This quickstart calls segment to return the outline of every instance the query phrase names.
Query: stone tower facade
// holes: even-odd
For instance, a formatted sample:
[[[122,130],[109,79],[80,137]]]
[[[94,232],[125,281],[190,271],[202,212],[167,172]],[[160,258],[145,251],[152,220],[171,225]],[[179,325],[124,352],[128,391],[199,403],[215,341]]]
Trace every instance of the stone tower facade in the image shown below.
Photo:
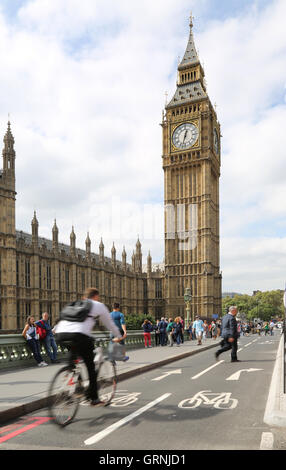
[[[196,313],[203,317],[210,317],[221,312],[221,280],[219,254],[219,185],[221,158],[220,139],[220,127],[215,110],[208,96],[204,77],[205,73],[196,51],[193,34],[193,21],[190,17],[190,34],[185,54],[178,67],[178,75],[176,92],[165,108],[162,125],[163,133],[163,152],[165,219],[165,272],[166,316],[180,315],[185,318],[184,292],[186,288],[191,288],[192,297],[190,314],[192,319]]]
[[[1,288],[0,317],[1,323],[12,323],[15,316],[16,308],[16,239],[15,216],[15,203],[16,199],[15,184],[15,160],[16,156],[14,148],[14,140],[10,126],[10,122],[8,122],[8,128],[4,138],[4,145],[2,153],[3,161],[3,168],[0,173],[0,284]]]

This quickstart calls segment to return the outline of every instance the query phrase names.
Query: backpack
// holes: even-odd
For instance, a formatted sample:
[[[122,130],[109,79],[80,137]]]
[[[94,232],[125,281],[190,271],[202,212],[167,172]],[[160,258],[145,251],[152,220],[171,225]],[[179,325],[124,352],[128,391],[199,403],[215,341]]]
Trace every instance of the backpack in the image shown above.
[[[167,332],[171,332],[174,327],[174,323],[172,322],[170,322],[167,327]]]
[[[92,307],[92,303],[91,301],[87,299],[88,300],[80,300],[70,303],[66,306],[63,309],[60,313],[60,320],[64,320],[74,322],[81,322],[85,321],[87,317],[92,317],[92,315],[89,315],[89,311],[90,313]]]
[[[47,334],[47,330],[45,328],[38,325],[36,327],[36,333],[38,336],[39,340],[43,340],[45,339]],[[40,323],[43,325],[43,322]]]

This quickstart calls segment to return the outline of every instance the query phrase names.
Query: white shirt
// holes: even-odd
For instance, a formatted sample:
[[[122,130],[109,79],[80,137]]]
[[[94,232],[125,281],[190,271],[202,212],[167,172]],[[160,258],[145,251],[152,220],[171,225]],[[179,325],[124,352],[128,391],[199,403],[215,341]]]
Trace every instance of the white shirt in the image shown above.
[[[119,330],[111,318],[109,311],[103,303],[89,299],[93,305],[88,317],[82,322],[73,322],[65,320],[62,320],[54,327],[55,333],[79,333],[93,337],[92,332],[94,325],[95,321],[97,318],[102,321],[102,322],[107,329],[112,332],[115,337],[121,338],[122,336]]]

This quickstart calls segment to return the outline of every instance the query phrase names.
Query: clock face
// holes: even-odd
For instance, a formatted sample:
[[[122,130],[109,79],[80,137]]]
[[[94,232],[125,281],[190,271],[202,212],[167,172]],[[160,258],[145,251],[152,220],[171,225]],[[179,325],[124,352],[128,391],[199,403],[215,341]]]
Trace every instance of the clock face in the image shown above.
[[[177,127],[174,132],[172,138],[174,146],[179,149],[185,149],[189,148],[193,146],[197,140],[199,135],[199,131],[198,129],[194,124],[190,123],[184,123]]]
[[[214,129],[214,148],[217,155],[219,151],[219,143],[218,134],[216,129]]]

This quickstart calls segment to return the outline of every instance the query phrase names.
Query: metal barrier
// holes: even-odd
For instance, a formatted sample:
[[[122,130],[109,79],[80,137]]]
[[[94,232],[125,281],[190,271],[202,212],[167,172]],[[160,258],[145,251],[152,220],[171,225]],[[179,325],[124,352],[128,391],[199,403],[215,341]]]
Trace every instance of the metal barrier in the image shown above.
[[[9,334],[7,335],[0,335],[0,371],[7,368],[22,367],[34,364],[35,362],[33,355],[27,344],[25,338],[19,334]],[[145,347],[143,331],[134,330],[129,332],[125,341],[126,350],[132,350]],[[109,343],[109,332],[94,332],[94,336],[98,340],[105,351]],[[60,359],[67,356],[67,349],[62,348],[58,344],[58,358]],[[41,347],[41,353],[44,360],[49,358],[43,345]],[[153,347],[155,344],[155,337],[154,333],[151,333],[151,343]],[[186,335],[184,340],[188,340],[188,335]]]
[[[284,354],[283,358],[284,374],[284,380],[283,389],[283,393],[286,393],[286,335],[285,328],[286,324],[286,320],[285,317],[283,321],[283,325],[284,347],[283,354]]]

